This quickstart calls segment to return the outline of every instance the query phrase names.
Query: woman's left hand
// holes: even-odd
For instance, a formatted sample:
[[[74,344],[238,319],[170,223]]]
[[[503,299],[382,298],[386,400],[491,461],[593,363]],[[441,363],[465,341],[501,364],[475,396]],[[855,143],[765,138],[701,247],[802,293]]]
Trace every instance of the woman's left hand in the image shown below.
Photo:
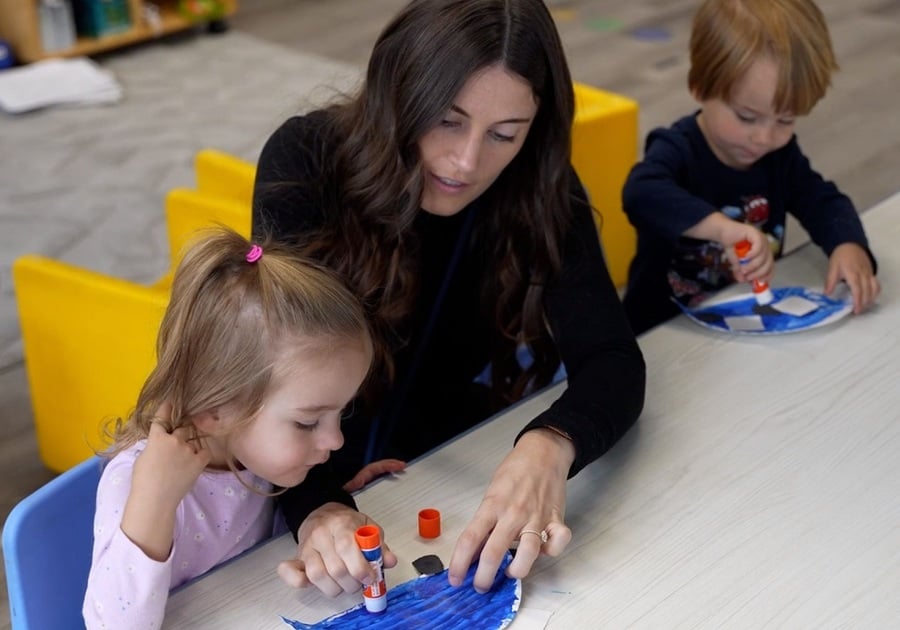
[[[474,580],[475,590],[485,593],[490,589],[503,558],[515,541],[520,541],[515,557],[507,569],[507,575],[516,578],[526,577],[539,554],[558,556],[571,541],[571,531],[564,523],[567,475],[575,456],[575,448],[568,439],[550,429],[535,429],[524,434],[496,471],[484,497],[472,520],[459,537],[451,557],[448,574],[451,585],[461,586],[474,557],[481,552]],[[547,540],[542,542],[541,532],[546,532]]]
[[[383,476],[400,472],[406,469],[406,462],[395,459],[382,459],[370,463],[365,466],[349,481],[343,485],[343,489],[347,492],[351,493],[360,490],[373,481]]]

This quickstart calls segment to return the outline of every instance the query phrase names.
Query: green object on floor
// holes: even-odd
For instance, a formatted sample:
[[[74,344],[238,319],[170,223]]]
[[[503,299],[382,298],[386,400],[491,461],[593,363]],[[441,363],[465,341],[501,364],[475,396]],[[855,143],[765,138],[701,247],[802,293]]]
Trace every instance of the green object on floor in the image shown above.
[[[624,23],[620,20],[613,18],[596,18],[590,20],[586,23],[589,28],[596,31],[605,32],[613,32],[621,30],[624,26]]]
[[[220,0],[179,0],[178,8],[181,15],[187,19],[199,21],[213,20],[222,19],[225,15],[225,4]]]

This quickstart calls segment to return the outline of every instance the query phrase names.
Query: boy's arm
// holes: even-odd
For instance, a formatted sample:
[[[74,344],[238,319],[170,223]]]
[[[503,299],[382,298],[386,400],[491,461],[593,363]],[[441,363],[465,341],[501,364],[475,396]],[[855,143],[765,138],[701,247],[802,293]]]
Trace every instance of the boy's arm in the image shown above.
[[[742,240],[749,240],[755,244],[755,240],[765,243],[765,236],[753,227],[749,225],[732,220],[720,212],[713,212],[698,223],[685,230],[684,235],[691,238],[715,241],[730,246]]]
[[[630,221],[638,231],[649,231],[674,243],[681,236],[694,236],[687,232],[718,211],[716,207],[689,192],[690,169],[693,158],[691,148],[687,139],[668,129],[657,129],[648,136],[644,158],[632,168],[623,189],[623,208]],[[694,238],[709,238],[701,235]]]
[[[825,180],[819,173],[813,170],[808,159],[802,152],[794,137],[786,148],[786,167],[782,171],[786,176],[787,202],[786,209],[797,218],[810,235],[813,241],[822,248],[826,255],[830,257],[835,248],[844,243],[855,243],[862,247],[871,261],[873,270],[877,270],[877,263],[868,245],[868,241],[858,214],[852,202],[833,182]]]

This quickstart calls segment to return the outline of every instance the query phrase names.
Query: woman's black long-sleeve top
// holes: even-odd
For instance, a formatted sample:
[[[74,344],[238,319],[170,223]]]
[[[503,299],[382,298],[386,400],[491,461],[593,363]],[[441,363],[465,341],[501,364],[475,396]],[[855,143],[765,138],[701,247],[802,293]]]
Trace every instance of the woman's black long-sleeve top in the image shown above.
[[[420,212],[413,225],[421,261],[418,298],[405,335],[409,343],[395,351],[396,384],[412,377],[403,405],[379,419],[380,430],[388,433],[382,456],[411,460],[490,416],[486,386],[474,382],[488,364],[494,336],[498,334],[491,313],[485,313],[481,297],[482,280],[492,243],[476,239],[478,220],[491,210],[480,198],[455,216],[443,217]],[[633,425],[643,408],[646,366],[602,257],[593,217],[580,184],[574,176],[572,218],[565,238],[562,270],[544,292],[545,313],[567,374],[568,386],[559,399],[525,426],[522,432],[548,425],[570,436],[577,452],[570,477],[603,454]],[[321,197],[330,186],[304,187],[295,183],[317,181],[323,170],[318,162],[330,153],[321,112],[288,119],[268,140],[259,159],[253,208],[253,233],[258,239],[268,234],[285,240],[323,224],[324,212],[337,204]],[[281,505],[291,531],[295,534],[298,526],[312,510],[332,500],[354,506],[352,498],[340,488],[362,465],[372,419],[355,414],[342,425],[346,445],[327,464],[314,468],[303,483],[283,495]],[[466,243],[435,320],[433,333],[413,375],[407,374],[468,213],[475,213],[473,237]]]

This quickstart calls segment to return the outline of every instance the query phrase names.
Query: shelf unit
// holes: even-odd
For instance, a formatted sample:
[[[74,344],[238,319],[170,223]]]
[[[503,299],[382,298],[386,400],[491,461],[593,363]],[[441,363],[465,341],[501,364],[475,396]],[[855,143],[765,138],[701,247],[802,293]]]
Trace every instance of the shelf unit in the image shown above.
[[[128,0],[132,24],[129,30],[96,38],[78,37],[74,46],[60,50],[44,51],[41,40],[38,5],[39,0],[0,0],[0,37],[10,43],[17,60],[22,64],[52,57],[88,56],[159,37],[175,32],[191,28],[208,20],[187,18],[178,11],[178,0]],[[223,0],[225,10],[223,18],[232,15],[237,9],[237,0]],[[156,23],[148,22],[146,8],[157,6],[159,19]]]

